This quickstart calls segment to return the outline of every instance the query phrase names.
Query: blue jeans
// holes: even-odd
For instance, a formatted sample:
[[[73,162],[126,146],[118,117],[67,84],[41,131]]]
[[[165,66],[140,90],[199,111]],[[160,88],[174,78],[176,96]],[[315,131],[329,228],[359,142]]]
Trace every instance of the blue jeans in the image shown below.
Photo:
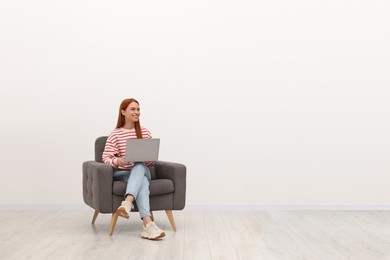
[[[141,162],[136,162],[133,167],[128,170],[118,170],[114,172],[113,177],[113,181],[122,181],[127,182],[126,192],[125,197],[130,194],[135,198],[139,211],[141,218],[143,218],[147,216],[151,216],[150,209],[149,196],[150,192],[149,187],[151,179],[150,169]]]

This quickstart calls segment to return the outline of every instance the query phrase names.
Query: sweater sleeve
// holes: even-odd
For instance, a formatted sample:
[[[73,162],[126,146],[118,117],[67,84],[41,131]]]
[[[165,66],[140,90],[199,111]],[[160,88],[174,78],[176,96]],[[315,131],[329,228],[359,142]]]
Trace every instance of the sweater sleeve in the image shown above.
[[[105,145],[105,148],[102,155],[102,159],[104,163],[113,167],[117,167],[114,163],[114,159],[116,159],[119,154],[119,150],[117,144],[117,140],[113,134],[111,134],[108,138]]]
[[[144,139],[151,139],[152,138],[152,134],[150,132],[146,127],[143,132],[143,134],[142,134]]]

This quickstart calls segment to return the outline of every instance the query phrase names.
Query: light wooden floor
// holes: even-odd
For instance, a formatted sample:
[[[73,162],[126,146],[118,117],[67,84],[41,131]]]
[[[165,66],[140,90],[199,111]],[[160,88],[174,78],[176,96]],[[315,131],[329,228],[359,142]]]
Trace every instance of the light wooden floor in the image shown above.
[[[178,232],[173,232],[164,212],[154,212],[156,223],[166,231],[166,237],[160,241],[148,241],[140,238],[142,223],[137,213],[131,213],[129,221],[119,217],[113,236],[108,235],[111,214],[98,215],[95,225],[91,224],[93,209],[48,210],[0,210],[0,259],[203,259],[328,259],[332,260],[343,259],[363,260],[390,259],[390,211],[190,211],[174,212]]]

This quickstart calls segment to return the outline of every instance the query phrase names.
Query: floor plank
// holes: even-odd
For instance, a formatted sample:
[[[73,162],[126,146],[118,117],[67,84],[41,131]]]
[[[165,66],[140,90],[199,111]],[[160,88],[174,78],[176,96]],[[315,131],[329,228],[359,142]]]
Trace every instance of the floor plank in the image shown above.
[[[227,214],[225,213],[221,213],[217,211],[210,211],[208,212],[204,212],[205,225],[206,229],[207,239],[209,245],[211,258],[214,259],[239,259],[235,249],[228,230],[226,227],[221,214]]]
[[[286,251],[284,246],[279,239],[280,234],[283,234],[283,231],[275,223],[271,221],[267,212],[253,212],[249,211],[240,213],[241,217],[244,221],[244,223],[254,238],[256,243],[262,252],[266,259],[272,260],[285,259],[291,259],[291,255]]]
[[[184,214],[184,259],[211,259],[209,245],[207,239],[207,235],[203,213],[202,211],[192,211]]]
[[[224,224],[229,234],[229,236],[236,254],[239,259],[265,259],[265,257],[256,243],[255,234],[249,232],[248,226],[245,225],[246,219],[243,220],[238,212],[227,211],[221,213]]]

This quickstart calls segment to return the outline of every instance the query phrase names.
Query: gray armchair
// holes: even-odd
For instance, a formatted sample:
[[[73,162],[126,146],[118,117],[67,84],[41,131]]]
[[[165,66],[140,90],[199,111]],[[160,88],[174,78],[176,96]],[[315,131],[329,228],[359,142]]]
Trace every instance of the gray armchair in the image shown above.
[[[126,188],[126,183],[121,181],[113,181],[113,175],[114,169],[102,162],[102,155],[107,138],[107,136],[96,138],[95,145],[95,161],[87,161],[83,163],[83,198],[85,203],[95,210],[92,221],[93,225],[99,213],[112,213],[111,223],[108,234],[112,235],[117,221],[118,216],[115,212],[123,200]],[[181,210],[185,208],[186,186],[186,168],[183,164],[161,161],[157,161],[154,166],[149,166],[152,180],[150,186],[150,211],[165,210],[167,216],[174,231],[176,231],[172,210]],[[135,209],[132,211],[139,211],[135,201]]]

